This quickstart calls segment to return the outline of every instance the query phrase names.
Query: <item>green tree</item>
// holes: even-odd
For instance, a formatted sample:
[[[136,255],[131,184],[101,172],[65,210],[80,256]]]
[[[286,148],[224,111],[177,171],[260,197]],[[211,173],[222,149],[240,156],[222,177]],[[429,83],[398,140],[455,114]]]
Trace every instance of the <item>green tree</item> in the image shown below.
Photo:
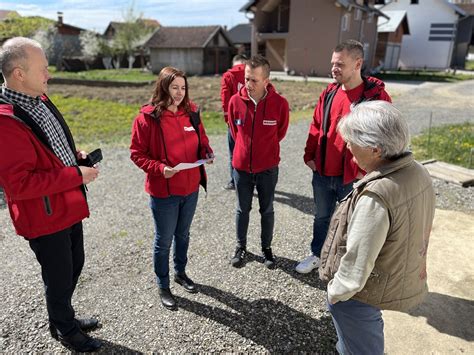
[[[0,21],[0,38],[10,38],[18,36],[28,37],[32,37],[39,30],[47,30],[52,25],[54,25],[55,21],[45,18],[37,16],[27,17],[23,17],[16,15],[11,15],[4,20],[5,21]]]
[[[154,27],[146,25],[142,18],[142,14],[136,14],[133,3],[127,10],[124,16],[124,21],[118,29],[115,35],[112,45],[118,57],[118,62],[119,64],[122,58],[127,58],[129,65],[129,69],[131,69],[135,59],[135,55],[139,49],[149,37],[153,31]]]
[[[82,54],[87,70],[89,69],[89,65],[93,62],[100,52],[101,50],[101,44],[100,39],[98,34],[92,31],[82,31],[79,38],[80,38]]]
[[[56,40],[57,33],[57,29],[54,25],[50,25],[47,27],[38,29],[31,37],[40,43],[45,53],[48,58],[53,58],[55,54],[55,50],[57,50],[58,44]]]

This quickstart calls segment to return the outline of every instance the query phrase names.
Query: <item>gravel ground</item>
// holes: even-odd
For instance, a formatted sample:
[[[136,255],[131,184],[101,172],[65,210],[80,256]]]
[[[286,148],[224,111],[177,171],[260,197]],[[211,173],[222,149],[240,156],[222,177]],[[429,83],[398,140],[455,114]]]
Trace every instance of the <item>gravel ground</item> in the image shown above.
[[[187,294],[178,285],[172,284],[172,289],[178,298],[179,310],[173,313],[161,307],[152,269],[153,224],[147,196],[143,191],[144,174],[131,164],[126,149],[105,149],[100,178],[89,186],[89,197],[92,214],[85,222],[86,263],[73,301],[79,316],[98,316],[103,326],[92,334],[106,342],[101,353],[154,352],[296,352],[333,353],[336,336],[325,303],[324,285],[318,281],[317,274],[299,275],[293,270],[296,262],[308,254],[312,227],[312,210],[311,173],[302,163],[301,158],[309,122],[301,122],[292,126],[282,146],[282,159],[275,206],[276,220],[273,248],[278,260],[276,270],[266,270],[260,257],[258,204],[255,198],[249,230],[249,261],[243,269],[233,269],[228,262],[234,248],[234,193],[221,189],[227,179],[227,156],[224,136],[210,137],[217,156],[216,163],[208,167],[209,189],[207,197],[202,192],[192,227],[189,254],[188,273],[200,285],[198,294]],[[0,209],[0,272],[2,276],[0,292],[0,352],[8,353],[29,352],[61,352],[65,349],[49,336],[39,267],[27,243],[15,235],[6,210]],[[463,188],[435,180],[439,208],[474,213],[474,188]]]
[[[408,118],[408,119],[411,134],[417,134],[429,127],[430,116],[432,115],[432,125],[436,126],[444,124],[450,124],[468,122],[474,122],[474,99],[474,80],[468,80],[457,83],[440,83],[426,82],[422,84],[414,86],[414,89],[406,91],[401,95],[395,97],[394,103]],[[390,93],[391,86],[388,82],[387,87]]]

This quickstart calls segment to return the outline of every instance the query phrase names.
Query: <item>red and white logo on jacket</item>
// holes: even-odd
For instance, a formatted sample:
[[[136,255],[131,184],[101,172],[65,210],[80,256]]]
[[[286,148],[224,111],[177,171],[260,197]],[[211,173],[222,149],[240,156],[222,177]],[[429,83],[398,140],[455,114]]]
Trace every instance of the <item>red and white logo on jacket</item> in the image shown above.
[[[272,120],[266,119],[268,120],[263,120],[263,125],[266,126],[273,126],[277,125],[277,120]]]

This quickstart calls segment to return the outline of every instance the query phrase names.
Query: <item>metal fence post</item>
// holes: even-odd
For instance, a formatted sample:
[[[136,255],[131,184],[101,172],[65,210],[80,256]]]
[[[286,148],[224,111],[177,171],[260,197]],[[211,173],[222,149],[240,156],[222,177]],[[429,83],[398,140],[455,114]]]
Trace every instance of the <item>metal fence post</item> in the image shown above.
[[[430,115],[429,123],[428,136],[428,154],[429,158],[433,158],[431,150],[431,137],[432,119],[433,113],[431,110]]]

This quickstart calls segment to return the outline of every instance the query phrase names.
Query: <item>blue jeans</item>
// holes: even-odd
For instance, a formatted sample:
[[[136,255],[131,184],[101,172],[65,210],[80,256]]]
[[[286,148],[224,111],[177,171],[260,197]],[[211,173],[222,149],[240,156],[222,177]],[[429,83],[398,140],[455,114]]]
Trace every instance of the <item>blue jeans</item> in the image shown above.
[[[384,351],[384,324],[380,309],[358,301],[350,299],[344,302],[339,302],[333,305],[328,303],[328,308],[332,316],[333,322],[335,326],[338,338],[338,342],[336,348],[339,353],[344,355],[348,354],[383,355]]]
[[[319,257],[327,234],[331,217],[334,212],[336,206],[336,202],[339,202],[351,192],[353,187],[353,183],[343,185],[343,176],[321,176],[316,170],[313,174],[312,182],[315,207],[315,213],[313,227],[313,238],[311,244],[311,248],[313,255]]]
[[[233,170],[232,162],[233,156],[233,152],[235,144],[235,142],[231,134],[230,129],[228,129],[227,139],[229,156],[229,165],[230,177],[230,181],[228,182],[234,183]]]
[[[198,199],[198,191],[186,196],[172,196],[165,198],[158,198],[151,196],[150,205],[153,215],[155,226],[154,252],[153,257],[154,265],[154,269],[157,279],[158,286],[161,288],[169,288],[169,259],[170,249],[174,238],[174,268],[176,273],[184,273],[187,262],[187,254],[189,243],[190,227],[195,211]]]
[[[234,178],[236,189],[237,199],[236,222],[237,246],[242,248],[246,248],[247,240],[247,235],[249,220],[249,215],[252,205],[252,201],[254,189],[256,188],[260,207],[259,211],[261,216],[261,243],[262,249],[271,247],[274,225],[274,210],[273,205],[275,189],[278,179],[278,166],[259,173],[249,173],[234,169]]]

